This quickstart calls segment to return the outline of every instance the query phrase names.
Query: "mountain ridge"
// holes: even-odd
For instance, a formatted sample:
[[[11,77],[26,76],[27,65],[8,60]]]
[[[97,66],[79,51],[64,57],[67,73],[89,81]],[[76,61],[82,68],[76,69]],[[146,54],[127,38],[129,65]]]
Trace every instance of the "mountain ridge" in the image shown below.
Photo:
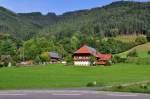
[[[87,33],[83,35],[93,35],[89,33],[96,33],[96,35],[101,36],[112,36],[124,33],[125,34],[139,33],[144,34],[150,26],[149,20],[150,12],[149,7],[150,9],[150,2],[144,2],[124,1],[115,1],[117,2],[112,2],[112,3],[105,6],[88,9],[78,10],[76,11],[66,12],[61,15],[56,15],[55,13],[49,12],[48,14],[44,15],[40,12],[22,13],[16,13],[5,8],[1,7],[0,8],[0,32],[8,33],[12,35],[13,36],[20,38],[24,40],[30,39],[36,35],[46,35],[48,34],[49,36],[53,35],[57,37],[59,40],[59,36],[63,34],[64,37],[71,36],[75,34],[73,32],[79,31],[82,33]],[[114,34],[113,33],[115,29],[118,33]],[[141,25],[140,29],[137,25]],[[133,27],[129,27],[129,25],[131,26]]]

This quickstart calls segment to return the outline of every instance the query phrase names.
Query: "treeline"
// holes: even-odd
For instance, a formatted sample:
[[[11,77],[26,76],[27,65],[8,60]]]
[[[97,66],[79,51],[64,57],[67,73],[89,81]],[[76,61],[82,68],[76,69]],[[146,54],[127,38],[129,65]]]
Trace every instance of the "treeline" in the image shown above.
[[[75,35],[69,39],[64,40],[63,42],[61,41],[57,41],[54,39],[48,39],[44,37],[35,37],[31,39],[24,42],[20,42],[22,41],[15,39],[17,38],[12,38],[8,35],[1,35],[0,46],[0,65],[6,62],[7,64],[11,61],[13,63],[18,63],[22,61],[32,60],[36,62],[40,60],[44,60],[46,56],[45,57],[45,53],[50,52],[54,52],[52,51],[59,53],[63,59],[67,61],[71,61],[73,53],[80,47],[87,43],[84,43],[80,42],[80,39],[82,40],[82,38],[79,39],[78,38],[79,35]],[[147,41],[146,37],[142,36],[140,36],[134,41],[136,42],[123,43],[125,42],[118,41],[112,38],[104,39],[101,38],[97,39],[96,37],[92,38],[90,40],[86,40],[88,41],[88,46],[95,47],[97,50],[98,51],[102,53],[108,53],[115,54],[126,51],[135,46],[138,45],[146,43]],[[42,59],[40,59],[41,57],[42,55]],[[5,66],[7,66],[6,64]]]

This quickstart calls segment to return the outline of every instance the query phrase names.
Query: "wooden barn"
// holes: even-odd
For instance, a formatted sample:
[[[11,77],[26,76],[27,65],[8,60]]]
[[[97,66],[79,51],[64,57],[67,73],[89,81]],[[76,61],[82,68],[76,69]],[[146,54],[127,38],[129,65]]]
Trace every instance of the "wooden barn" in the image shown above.
[[[51,59],[51,62],[55,63],[56,62],[60,61],[61,59],[61,58],[58,53],[54,52],[50,52],[48,53]]]

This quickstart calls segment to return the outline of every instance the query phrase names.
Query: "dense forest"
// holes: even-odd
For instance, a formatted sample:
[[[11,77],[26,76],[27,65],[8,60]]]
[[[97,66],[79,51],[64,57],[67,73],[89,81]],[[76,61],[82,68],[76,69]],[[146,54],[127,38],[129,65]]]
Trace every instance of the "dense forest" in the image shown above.
[[[43,15],[39,12],[27,13],[15,13],[5,8],[1,7],[0,8],[0,32],[4,32],[9,33],[15,36],[24,40],[27,40],[31,38],[35,35],[37,34],[42,35],[49,35],[50,37],[54,36],[58,38],[59,39],[64,37],[65,38],[73,35],[77,32],[81,32],[80,36],[81,35],[84,36],[89,35],[102,36],[100,37],[109,36],[114,36],[120,34],[130,34],[134,33],[139,34],[145,34],[146,30],[149,29],[150,25],[150,2],[142,2],[122,1],[118,1],[102,7],[90,9],[71,12],[67,12],[61,15],[57,15],[54,13],[48,13],[47,15]]]
[[[115,40],[111,38],[119,35],[129,35],[134,34],[138,35],[142,34],[147,35],[150,31],[150,2],[145,2],[123,1],[117,1],[105,6],[89,9],[82,10],[71,12],[67,12],[61,15],[57,15],[54,13],[48,13],[47,15],[43,15],[39,12],[27,13],[16,13],[0,6],[0,29],[1,37],[4,36],[6,40],[1,40],[0,45],[1,45],[0,54],[2,55],[8,53],[3,53],[3,45],[9,45],[12,41],[13,47],[16,46],[17,53],[22,53],[22,50],[24,50],[24,57],[26,60],[33,59],[38,59],[42,52],[51,51],[56,51],[61,54],[64,58],[70,57],[73,52],[84,44],[97,48],[97,50],[103,53],[110,53],[115,54],[129,49],[138,44],[136,42],[132,43],[127,43]],[[107,40],[103,38],[109,37]],[[16,57],[23,57],[21,55]],[[16,41],[13,40],[16,39]]]
[[[120,2],[115,2],[109,5],[99,8],[94,8],[89,10],[85,10],[72,12],[64,13],[63,15],[59,16],[59,20],[56,24],[52,25],[45,29],[44,29],[40,32],[41,34],[46,33],[49,35],[56,35],[59,40],[62,36],[61,37],[62,33],[64,38],[65,37],[71,36],[75,33],[72,32],[80,31],[82,36],[88,36],[92,35],[104,37],[105,36],[114,36],[120,34],[145,34],[146,30],[149,29],[150,25],[149,21],[150,19],[150,3],[131,2],[127,1],[118,1]]]

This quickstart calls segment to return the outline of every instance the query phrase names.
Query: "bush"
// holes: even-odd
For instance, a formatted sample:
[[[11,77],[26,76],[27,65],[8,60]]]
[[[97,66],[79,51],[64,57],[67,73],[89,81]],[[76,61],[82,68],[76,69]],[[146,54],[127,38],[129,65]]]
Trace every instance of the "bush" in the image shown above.
[[[150,42],[150,29],[149,29],[146,34],[146,39],[147,37],[148,42]]]
[[[45,62],[50,61],[50,57],[48,52],[45,52],[41,53],[40,57],[41,61]]]
[[[41,60],[40,56],[35,56],[37,57],[33,60],[37,63],[41,62]]]
[[[9,63],[13,63],[11,62],[13,61],[11,56],[9,55],[1,55],[0,60],[0,66],[3,67],[7,67]]]
[[[138,54],[136,50],[134,50],[130,51],[127,55],[129,57],[138,57]]]
[[[147,37],[142,36],[138,36],[140,37],[137,37],[135,41],[137,45],[143,44],[148,42],[146,38]]]
[[[150,54],[150,49],[148,52],[149,56]]]
[[[89,87],[93,87],[97,85],[96,81],[92,81],[94,82],[90,82],[85,86]]]
[[[111,66],[112,65],[112,61],[110,60],[106,62],[108,63],[105,64],[105,66]]]
[[[73,64],[73,59],[71,55],[67,55],[69,56],[65,57],[65,59],[68,65],[69,64]]]
[[[10,62],[12,63],[12,66],[16,66],[17,63],[14,61]]]
[[[121,85],[119,85],[115,87],[118,89],[122,89],[125,88]]]
[[[144,64],[150,64],[150,58],[144,58],[132,57],[128,57],[126,63],[130,63],[141,64],[141,65]]]
[[[119,55],[115,55],[112,60],[113,63],[119,63],[123,62],[124,63],[127,59],[128,58],[117,56]]]
[[[141,83],[140,88],[144,89],[148,89],[148,85],[146,84],[142,84]]]

